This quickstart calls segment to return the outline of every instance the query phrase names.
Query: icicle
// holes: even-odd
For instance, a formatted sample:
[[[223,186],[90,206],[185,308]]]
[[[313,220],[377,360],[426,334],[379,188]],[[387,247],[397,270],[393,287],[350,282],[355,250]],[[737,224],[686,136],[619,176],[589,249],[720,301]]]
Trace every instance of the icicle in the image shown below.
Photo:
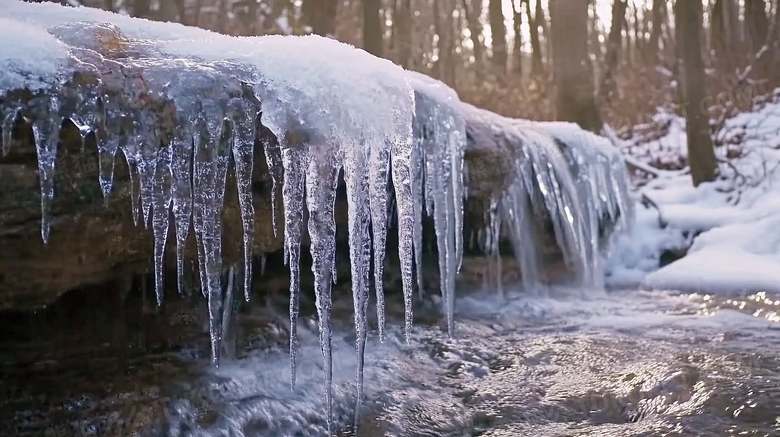
[[[232,135],[232,126],[228,120],[221,118],[221,114],[209,106],[209,113],[203,115],[197,122],[200,134],[196,148],[193,179],[194,183],[194,209],[196,234],[199,238],[199,261],[201,268],[202,289],[207,293],[209,310],[209,325],[213,363],[219,365],[220,347],[222,339],[222,296],[221,277],[222,273],[221,232],[221,220],[224,198],[227,171],[230,160],[230,143]]]
[[[369,169],[369,200],[373,237],[374,261],[374,276],[375,284],[378,327],[380,342],[384,342],[385,316],[385,301],[383,285],[383,275],[386,246],[387,218],[387,200],[389,156],[389,144],[385,139],[381,138],[370,143]]]
[[[392,179],[395,190],[398,218],[399,258],[400,258],[405,308],[405,334],[406,342],[410,341],[413,320],[412,297],[413,267],[414,253],[413,244],[415,220],[414,207],[414,200],[412,191],[413,177],[411,173],[412,155],[413,148],[411,126],[407,135],[396,138],[391,146],[391,157]]]
[[[413,193],[415,222],[414,229],[415,270],[418,289],[418,294],[421,298],[424,295],[422,265],[423,241],[422,214],[425,206],[423,177],[424,173],[424,160],[423,141],[416,136],[414,140],[415,144],[413,152],[415,156],[412,163],[414,171]]]
[[[297,376],[297,362],[298,342],[297,327],[299,311],[300,276],[300,248],[305,174],[309,157],[308,145],[285,144],[281,154],[284,171],[284,178],[282,192],[284,204],[285,226],[285,240],[286,256],[290,270],[290,349],[291,371],[291,388],[295,387]]]
[[[224,302],[224,309],[222,319],[222,333],[221,337],[222,341],[221,346],[223,354],[229,358],[234,358],[235,354],[235,349],[233,346],[233,338],[231,338],[232,333],[231,329],[233,321],[233,315],[235,303],[234,295],[238,287],[237,271],[241,268],[235,265],[228,267],[228,277],[226,286],[226,290]]]
[[[369,227],[371,220],[371,213],[369,204],[370,186],[367,158],[361,144],[354,147],[345,154],[344,161],[345,178],[347,186],[350,258],[351,262],[353,303],[356,337],[357,371],[356,379],[357,393],[357,402],[356,413],[362,403],[363,373],[365,344],[367,336],[367,312],[370,260],[371,254],[371,237],[369,231]]]
[[[142,213],[142,217],[146,230],[149,227],[153,193],[154,175],[157,167],[156,162],[160,139],[157,135],[156,128],[152,125],[145,125],[143,123],[139,138],[141,142],[140,146],[138,150],[137,161],[140,184],[140,193]]]
[[[130,182],[131,209],[133,218],[134,225],[138,226],[139,210],[139,201],[140,189],[136,185],[136,178],[138,178],[138,166],[136,145],[133,143],[129,143],[121,146],[121,148],[127,164]]]
[[[538,240],[534,234],[533,223],[530,206],[530,198],[523,178],[517,177],[505,191],[502,200],[502,211],[504,215],[504,220],[508,226],[516,259],[521,272],[524,289],[530,292],[537,290],[540,284],[539,275],[540,269],[539,265]],[[518,165],[518,169],[523,168]]]
[[[157,154],[152,197],[153,202],[152,223],[154,238],[155,289],[158,307],[162,305],[164,294],[164,271],[165,267],[164,258],[169,226],[170,205],[172,201],[171,196],[171,150],[168,145],[159,149]]]
[[[192,168],[192,196],[193,202],[192,213],[193,227],[195,232],[198,255],[198,268],[201,285],[201,294],[208,299],[208,292],[206,266],[206,256],[203,239],[206,224],[205,217],[208,206],[207,192],[210,182],[214,177],[214,168],[211,164],[211,151],[209,141],[210,134],[204,119],[200,116],[196,119],[197,133],[194,137],[194,150]]]
[[[180,134],[172,140],[171,167],[173,180],[172,185],[172,206],[175,223],[177,245],[176,249],[177,259],[177,287],[180,295],[184,295],[184,257],[187,238],[189,234],[190,223],[192,215],[192,168],[193,146],[193,132],[189,126],[182,126]]]
[[[494,257],[494,280],[499,296],[503,298],[504,296],[502,274],[502,261],[500,253],[501,225],[501,219],[498,210],[498,200],[495,198],[491,198],[489,213],[490,220],[489,227],[490,242],[489,247],[489,254]]]
[[[451,173],[453,209],[452,213],[454,224],[455,249],[456,263],[455,273],[451,274],[452,278],[459,273],[462,265],[463,255],[463,206],[465,194],[464,181],[464,167],[463,162],[466,144],[465,131],[465,125],[461,129],[455,129],[450,135],[450,141],[449,154],[451,161]],[[451,121],[455,124],[455,120]]]
[[[3,132],[2,153],[4,157],[9,154],[12,146],[12,138],[13,128],[15,120],[20,114],[21,110],[19,109],[8,112],[3,120],[2,129]]]
[[[33,128],[36,147],[41,193],[41,210],[42,214],[41,225],[41,234],[44,244],[48,243],[50,228],[50,213],[51,205],[54,195],[54,171],[59,139],[59,102],[53,98],[48,98],[46,118],[34,121]]]
[[[112,189],[114,173],[116,153],[121,140],[117,137],[109,137],[107,130],[107,122],[110,114],[112,123],[114,118],[119,118],[118,122],[121,123],[121,115],[117,114],[118,109],[109,105],[113,104],[102,97],[97,99],[96,106],[96,126],[91,127],[98,141],[99,181],[104,198],[105,204],[108,205],[110,193]],[[114,128],[114,123],[110,125]]]
[[[331,292],[331,280],[329,276],[333,274],[336,229],[334,214],[334,205],[339,169],[338,159],[333,148],[320,145],[308,164],[306,178],[306,201],[309,214],[308,227],[311,242],[312,270],[315,280],[314,285],[319,326],[319,339],[324,362],[328,432],[331,436],[333,431],[332,410],[333,397],[332,389],[331,312],[332,305]]]
[[[243,227],[244,263],[244,296],[246,301],[250,300],[252,273],[252,258],[254,239],[254,207],[251,188],[254,158],[254,120],[248,120],[247,114],[235,113],[234,119],[236,134],[232,149],[233,157],[235,164],[235,170],[237,189]]]
[[[272,224],[275,238],[277,235],[277,212],[276,208],[278,191],[283,182],[283,165],[282,152],[279,141],[269,129],[261,124],[258,135],[263,146],[264,153],[268,170],[272,178],[271,202],[272,210]],[[287,262],[287,248],[285,244],[285,265]],[[257,116],[257,120],[260,121],[262,116],[262,111]]]
[[[260,256],[260,275],[263,276],[265,275],[267,258],[265,254],[264,254]]]

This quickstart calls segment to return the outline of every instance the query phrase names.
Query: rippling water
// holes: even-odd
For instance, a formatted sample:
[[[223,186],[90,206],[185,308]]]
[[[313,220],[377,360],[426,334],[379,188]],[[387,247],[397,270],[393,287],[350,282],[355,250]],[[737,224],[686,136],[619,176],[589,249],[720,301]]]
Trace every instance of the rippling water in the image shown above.
[[[394,316],[384,345],[374,339],[367,348],[366,399],[358,424],[353,423],[355,361],[350,324],[339,327],[334,336],[335,413],[341,436],[675,436],[780,435],[780,296],[757,294],[740,298],[627,291],[617,291],[585,300],[576,292],[556,289],[548,299],[509,292],[504,300],[493,293],[464,294],[457,302],[457,338],[449,341],[434,305],[417,307],[417,329],[410,345],[403,344],[401,302],[391,302],[389,315]],[[26,435],[73,435],[73,429],[52,426],[85,417],[94,419],[79,422],[84,435],[130,435],[130,431],[150,436],[325,436],[324,390],[315,321],[306,318],[297,389],[290,392],[284,313],[257,308],[242,317],[246,339],[241,343],[241,358],[214,371],[196,356],[202,352],[196,347],[137,361],[130,368],[154,369],[140,386],[154,390],[118,408],[122,391],[106,389],[107,384],[119,385],[120,376],[104,382],[104,395],[92,387],[81,399],[79,385],[59,384],[54,391],[68,391],[68,402],[58,405],[46,387],[38,387],[39,402],[22,411],[19,403],[6,403],[0,412],[13,410],[17,429],[36,430]],[[352,304],[347,296],[336,301],[335,317],[348,322]],[[70,372],[74,383],[86,378],[75,364]]]

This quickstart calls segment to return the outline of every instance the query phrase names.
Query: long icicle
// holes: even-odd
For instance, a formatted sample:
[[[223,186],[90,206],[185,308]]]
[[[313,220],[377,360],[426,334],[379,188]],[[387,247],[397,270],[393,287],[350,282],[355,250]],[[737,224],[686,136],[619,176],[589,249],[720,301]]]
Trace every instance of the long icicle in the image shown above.
[[[54,196],[54,171],[59,139],[59,124],[55,123],[54,119],[44,118],[45,119],[35,120],[33,127],[38,162],[41,196],[41,234],[44,244],[48,243],[51,223],[50,222],[51,203]],[[48,102],[47,117],[58,114],[59,110],[59,106],[56,99],[51,98]]]
[[[373,233],[374,265],[374,276],[375,284],[378,327],[380,342],[384,342],[385,326],[385,303],[383,277],[385,253],[386,249],[388,176],[389,164],[389,142],[381,138],[372,142],[369,159],[369,199],[372,229]]]
[[[297,376],[297,356],[299,345],[297,329],[299,310],[300,278],[300,254],[301,230],[303,215],[304,187],[305,174],[308,160],[308,144],[285,144],[282,153],[282,161],[284,169],[284,179],[282,191],[284,204],[285,228],[285,245],[290,274],[290,342],[291,390],[295,387]]]
[[[356,351],[357,361],[356,384],[357,397],[356,414],[359,410],[362,402],[364,354],[367,335],[366,306],[368,295],[371,239],[369,228],[371,217],[369,203],[369,174],[367,166],[367,157],[361,145],[354,148],[344,155],[345,178],[347,186],[350,259],[351,263],[354,319],[356,334]]]
[[[392,179],[395,190],[398,220],[399,256],[401,263],[401,267],[405,312],[405,324],[404,328],[406,341],[410,341],[413,319],[412,299],[413,295],[413,265],[414,253],[413,244],[415,220],[414,201],[412,190],[413,178],[411,170],[413,148],[411,127],[410,125],[408,134],[394,139],[391,149],[391,157]]]
[[[172,208],[175,221],[177,265],[177,285],[180,296],[185,294],[184,285],[184,259],[186,244],[189,233],[192,211],[193,200],[192,195],[192,170],[193,140],[193,132],[187,127],[172,141],[172,172],[173,176],[172,193]]]
[[[236,182],[242,221],[243,231],[244,259],[244,296],[246,301],[250,300],[252,275],[252,259],[254,239],[254,220],[255,214],[251,187],[254,159],[254,119],[249,117],[249,113],[234,112],[235,139],[233,143],[232,152],[235,165]]]
[[[334,260],[336,228],[334,214],[334,202],[336,195],[336,183],[339,172],[339,157],[331,153],[322,153],[321,149],[309,162],[306,179],[307,194],[306,199],[309,214],[308,227],[311,242],[310,251],[312,258],[312,272],[315,279],[314,286],[319,326],[319,339],[324,362],[328,435],[332,435],[333,429],[332,406],[333,408],[332,381],[331,315],[332,302],[331,293],[331,278]],[[328,148],[328,152],[333,152],[332,148]]]
[[[168,235],[171,199],[171,150],[168,145],[158,150],[152,197],[153,201],[152,221],[154,240],[155,290],[158,306],[162,305],[164,294],[164,271],[165,265],[164,261],[165,249]]]

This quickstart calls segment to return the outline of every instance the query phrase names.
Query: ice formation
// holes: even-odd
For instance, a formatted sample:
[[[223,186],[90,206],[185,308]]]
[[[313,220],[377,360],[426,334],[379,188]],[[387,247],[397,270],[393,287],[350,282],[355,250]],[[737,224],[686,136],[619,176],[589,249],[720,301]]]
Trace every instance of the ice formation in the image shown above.
[[[11,145],[11,127],[23,114],[33,121],[41,182],[42,238],[48,241],[50,204],[55,192],[53,178],[59,123],[70,117],[85,135],[96,135],[100,162],[98,179],[107,202],[113,189],[114,163],[120,151],[129,168],[132,215],[154,234],[155,287],[158,303],[164,301],[166,248],[172,213],[176,248],[178,290],[184,293],[185,244],[193,227],[201,289],[208,302],[212,360],[217,365],[226,345],[238,282],[242,282],[244,298],[250,299],[255,219],[252,192],[256,139],[262,147],[273,183],[272,196],[284,200],[283,218],[273,211],[274,229],[284,223],[284,258],[290,269],[290,339],[291,385],[296,384],[301,243],[305,225],[309,236],[321,349],[324,360],[328,413],[332,411],[331,288],[335,281],[335,202],[340,173],[346,182],[352,287],[356,336],[358,410],[362,401],[363,361],[368,333],[368,302],[375,294],[380,341],[385,333],[383,274],[389,219],[397,223],[405,312],[404,331],[408,342],[411,334],[413,284],[422,292],[422,216],[432,217],[435,229],[443,307],[449,335],[453,336],[455,281],[463,260],[464,157],[471,123],[481,124],[512,147],[508,186],[493,195],[482,243],[494,261],[498,284],[502,275],[499,242],[504,234],[510,237],[528,289],[539,287],[541,266],[534,221],[551,219],[558,242],[582,285],[598,287],[605,222],[625,229],[632,220],[621,156],[602,144],[594,148],[572,139],[579,134],[564,124],[535,125],[505,118],[460,102],[456,93],[442,83],[327,38],[276,36],[233,38],[198,29],[134,19],[97,10],[1,0],[0,35],[20,44],[0,51],[0,85],[4,155]],[[243,265],[223,266],[222,251],[224,198],[228,190],[236,190],[242,224]],[[22,87],[45,95],[22,103],[4,95]],[[96,76],[95,82],[76,80],[74,70]],[[585,143],[599,144],[601,137],[581,135]],[[235,187],[227,185],[231,170],[235,176]]]
[[[417,154],[413,162],[415,177],[414,186],[414,213],[418,218],[414,230],[414,244],[418,287],[422,290],[422,230],[420,218],[424,209],[433,216],[439,257],[440,285],[449,334],[453,335],[454,324],[453,319],[455,278],[460,268],[463,254],[463,209],[464,189],[463,160],[466,142],[466,128],[464,119],[457,109],[460,101],[455,91],[440,82],[419,73],[408,72],[415,94],[416,113],[414,123],[415,150]]]

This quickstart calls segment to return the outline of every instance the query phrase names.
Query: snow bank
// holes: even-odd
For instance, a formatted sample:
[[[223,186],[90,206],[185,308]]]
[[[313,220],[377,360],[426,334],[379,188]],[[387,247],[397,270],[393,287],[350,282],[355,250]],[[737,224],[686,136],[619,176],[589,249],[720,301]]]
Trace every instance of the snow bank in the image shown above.
[[[760,291],[780,291],[780,173],[772,171],[780,162],[780,138],[777,133],[780,126],[780,102],[774,102],[728,120],[718,138],[739,141],[744,157],[732,161],[734,168],[722,166],[723,179],[694,188],[688,175],[666,172],[643,187],[641,192],[658,206],[638,206],[636,228],[621,240],[609,268],[609,283],[614,286],[627,286],[637,284],[646,289],[665,289],[689,292],[730,294]],[[693,240],[685,257],[658,270],[658,262],[662,251],[684,249]],[[653,155],[642,158],[651,162],[658,159]],[[668,136],[677,136],[674,130]],[[749,181],[744,181],[740,175],[744,175]],[[671,124],[680,124],[680,119]]]

